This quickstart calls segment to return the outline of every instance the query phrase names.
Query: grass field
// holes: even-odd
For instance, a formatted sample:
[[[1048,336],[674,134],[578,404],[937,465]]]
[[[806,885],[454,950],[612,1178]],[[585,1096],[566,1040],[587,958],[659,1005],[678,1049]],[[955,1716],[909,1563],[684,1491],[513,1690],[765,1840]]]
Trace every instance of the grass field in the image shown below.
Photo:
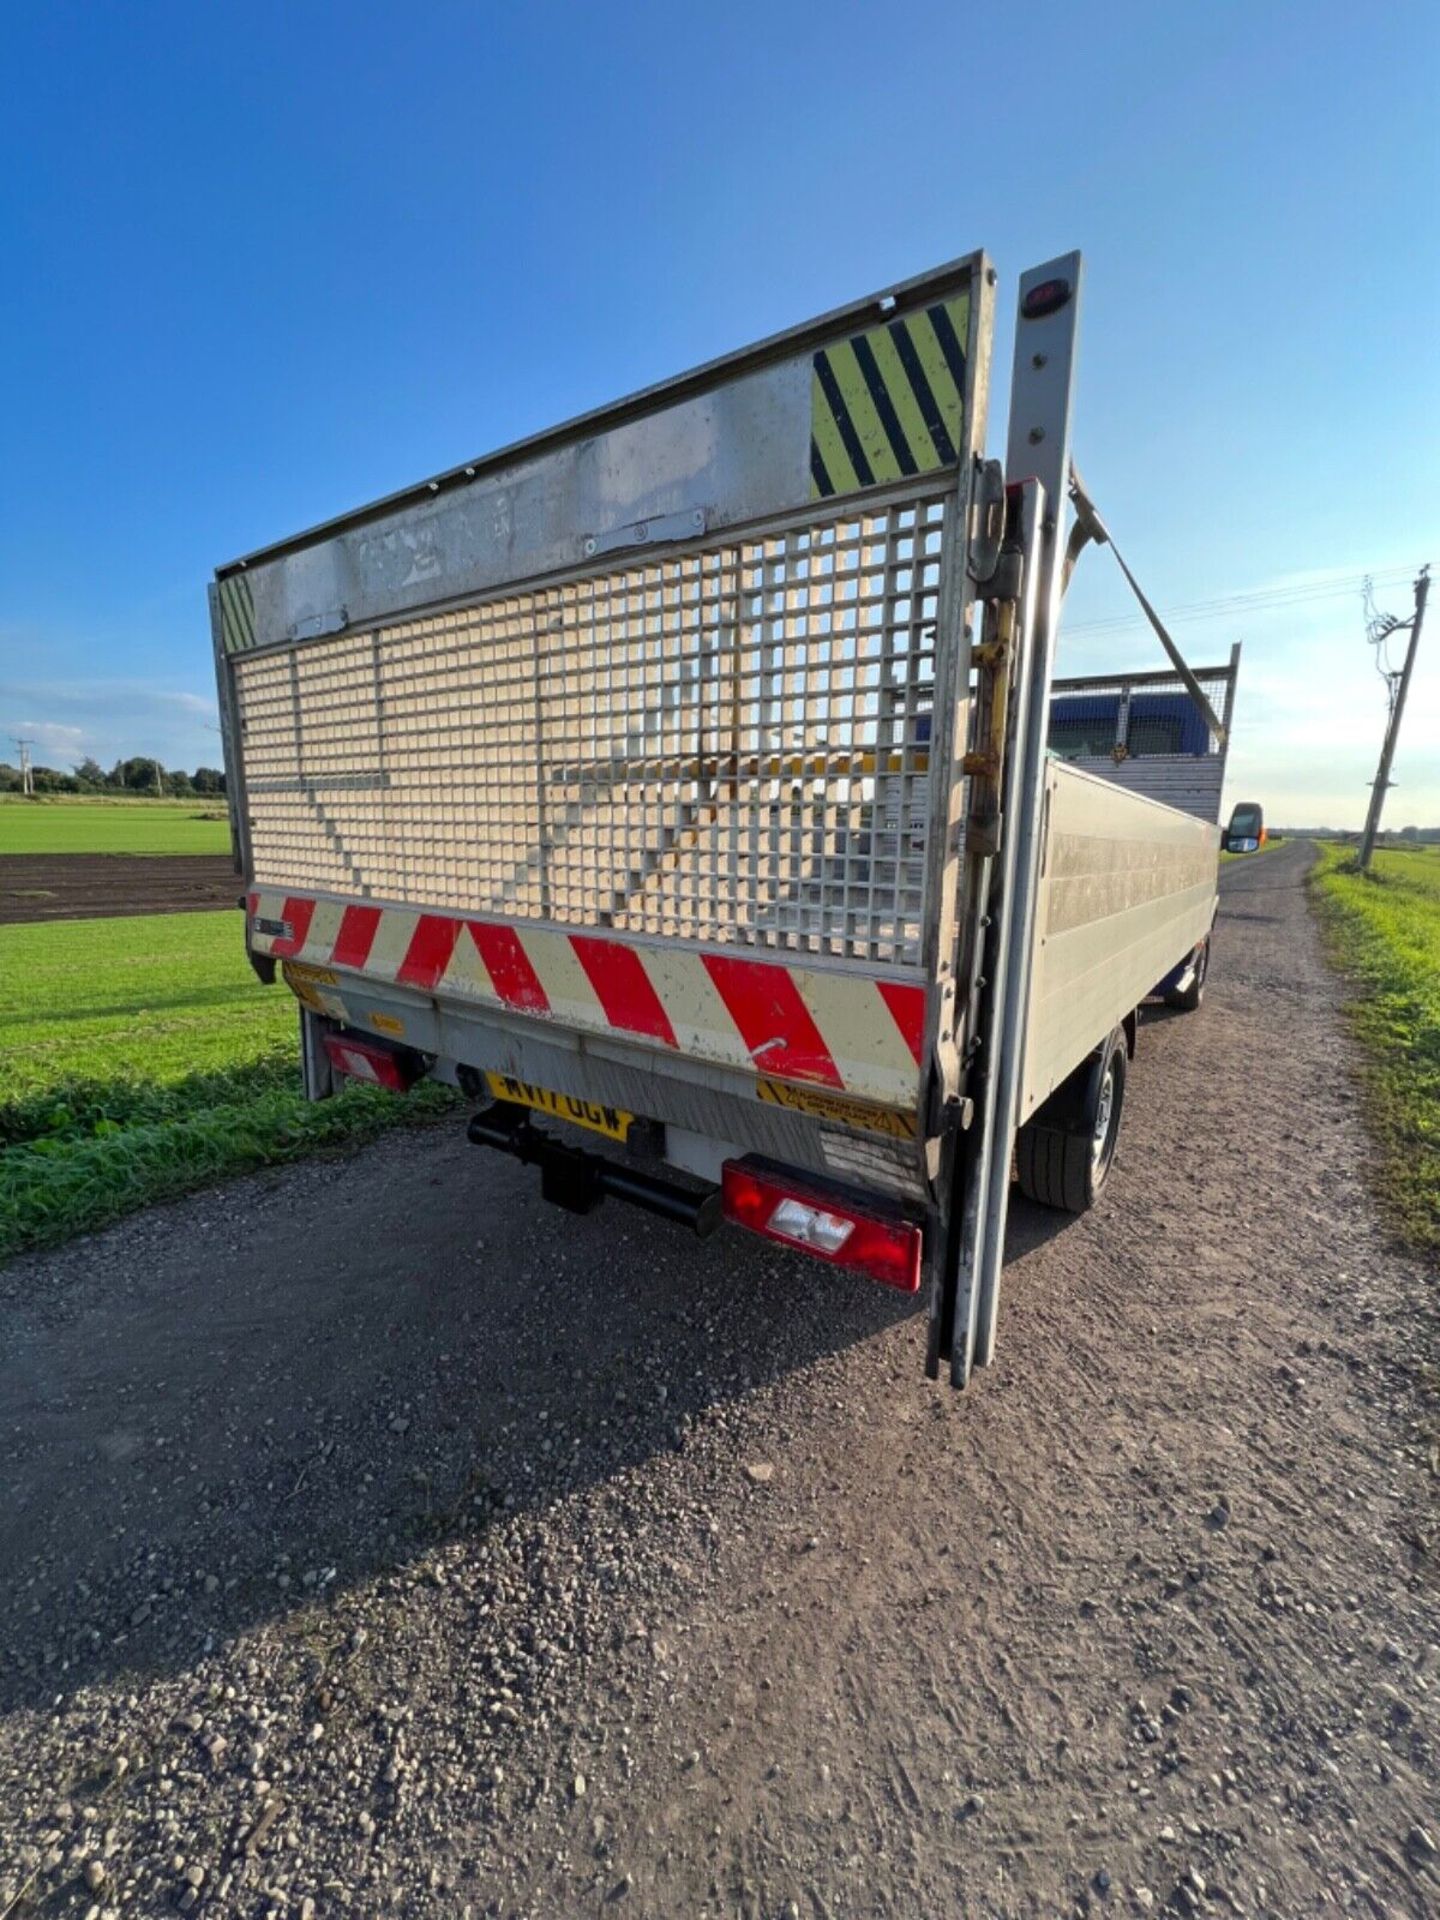
[[[375,1088],[351,1087],[334,1100],[311,1107],[299,1095],[295,1002],[284,986],[261,987],[244,958],[238,915],[222,912],[0,927],[0,1257],[102,1225],[123,1213],[231,1174],[377,1134],[391,1124],[432,1116],[452,1103],[448,1090],[427,1085],[402,1101]]]
[[[147,855],[186,854],[222,854],[229,851],[230,838],[223,800],[156,801],[62,800],[29,801],[6,799],[0,806],[0,854],[109,853]]]
[[[1367,1054],[1364,1094],[1383,1149],[1383,1194],[1410,1243],[1426,1251],[1440,1251],[1440,847],[1377,852],[1369,879],[1353,871],[1353,849],[1325,844],[1313,874],[1333,957],[1360,988],[1351,1019]]]

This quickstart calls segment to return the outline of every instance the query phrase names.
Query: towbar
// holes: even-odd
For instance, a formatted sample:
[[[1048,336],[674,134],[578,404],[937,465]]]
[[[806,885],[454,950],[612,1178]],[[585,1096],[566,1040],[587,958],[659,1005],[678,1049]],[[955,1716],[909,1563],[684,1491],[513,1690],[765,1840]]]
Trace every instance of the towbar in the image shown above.
[[[474,1115],[468,1126],[468,1140],[509,1154],[525,1164],[539,1164],[543,1197],[569,1211],[584,1214],[593,1210],[609,1195],[691,1228],[703,1240],[711,1235],[722,1220],[720,1188],[710,1187],[697,1192],[559,1141],[532,1123],[525,1107],[501,1101]]]

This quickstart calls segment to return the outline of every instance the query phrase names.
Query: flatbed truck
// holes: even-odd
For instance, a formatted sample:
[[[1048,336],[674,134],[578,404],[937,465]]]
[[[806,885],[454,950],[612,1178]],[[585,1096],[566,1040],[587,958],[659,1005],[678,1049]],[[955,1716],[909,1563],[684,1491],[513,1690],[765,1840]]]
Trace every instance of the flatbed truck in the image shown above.
[[[1181,1009],[1200,1004],[1216,905],[1218,825],[1046,750],[1053,661],[1064,584],[1077,547],[1067,517],[1103,538],[1071,467],[1071,413],[1083,265],[1071,253],[1020,278],[1006,453],[984,451],[996,274],[977,252],[217,569],[211,608],[233,831],[251,964],[297,997],[306,1092],[323,1099],[350,1077],[404,1091],[426,1076],[457,1085],[474,1102],[470,1139],[537,1167],[544,1196],[580,1215],[613,1198],[707,1233],[724,1221],[929,1300],[928,1370],[962,1385],[993,1355],[1011,1178],[1040,1203],[1080,1211],[1099,1198],[1114,1157],[1141,1003],[1157,991]]]

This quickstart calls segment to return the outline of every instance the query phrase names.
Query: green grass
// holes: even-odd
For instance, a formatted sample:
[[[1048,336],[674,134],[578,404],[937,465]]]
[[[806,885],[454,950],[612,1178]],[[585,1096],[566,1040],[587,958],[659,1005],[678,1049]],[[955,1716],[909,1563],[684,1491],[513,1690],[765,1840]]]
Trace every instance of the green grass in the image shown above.
[[[1383,1150],[1382,1196],[1408,1241],[1421,1251],[1440,1252],[1440,847],[1377,851],[1368,879],[1353,871],[1354,849],[1323,844],[1312,878],[1334,960],[1359,988],[1350,1018],[1367,1055],[1364,1079],[1366,1106]]]
[[[0,1258],[95,1228],[131,1210],[235,1173],[375,1136],[392,1124],[434,1116],[453,1104],[449,1090],[427,1084],[403,1100],[374,1088],[351,1086],[335,1099],[311,1106],[300,1097],[295,1002],[285,986],[261,987],[248,966],[237,912],[222,912],[0,927]]]
[[[70,799],[25,800],[6,797],[0,804],[0,854],[107,853],[149,855],[228,853],[230,836],[223,800],[145,801]]]

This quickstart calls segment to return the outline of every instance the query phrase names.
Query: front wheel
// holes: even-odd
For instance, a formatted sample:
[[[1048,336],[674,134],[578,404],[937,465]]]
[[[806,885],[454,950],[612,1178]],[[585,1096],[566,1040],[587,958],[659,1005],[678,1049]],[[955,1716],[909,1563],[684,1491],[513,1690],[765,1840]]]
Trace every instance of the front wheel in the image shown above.
[[[1123,1029],[1117,1028],[1102,1046],[1016,1136],[1018,1181],[1024,1195],[1042,1205],[1073,1213],[1085,1212],[1097,1202],[1112,1166],[1121,1122],[1129,1058]]]

